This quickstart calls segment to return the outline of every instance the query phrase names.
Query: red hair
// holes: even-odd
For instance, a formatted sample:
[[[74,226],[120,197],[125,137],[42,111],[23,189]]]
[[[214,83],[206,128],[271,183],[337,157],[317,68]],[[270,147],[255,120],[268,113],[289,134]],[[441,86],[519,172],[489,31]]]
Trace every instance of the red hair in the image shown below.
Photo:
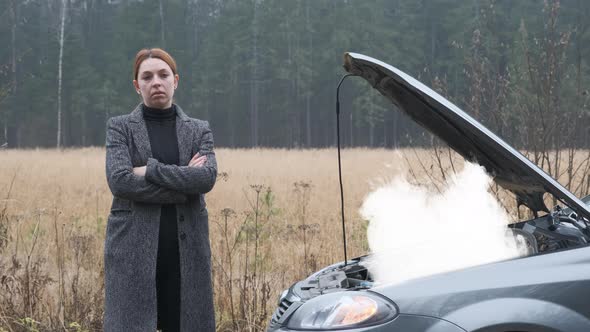
[[[174,59],[170,54],[163,50],[159,48],[155,48],[147,49],[148,48],[140,50],[135,56],[134,71],[134,79],[137,80],[139,72],[139,67],[143,61],[149,58],[156,58],[161,60],[167,63],[175,76],[177,73],[177,68],[176,63]]]

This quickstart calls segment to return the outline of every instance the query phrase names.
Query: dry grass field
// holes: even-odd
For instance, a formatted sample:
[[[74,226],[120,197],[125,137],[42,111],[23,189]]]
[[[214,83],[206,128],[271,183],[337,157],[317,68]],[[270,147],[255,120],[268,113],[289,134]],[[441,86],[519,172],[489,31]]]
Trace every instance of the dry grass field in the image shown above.
[[[280,291],[320,267],[343,259],[336,149],[306,150],[283,150],[263,149],[241,150],[217,149],[219,175],[215,189],[207,195],[213,262],[213,275],[218,331],[264,331]],[[0,331],[101,331],[103,296],[102,254],[106,223],[112,197],[105,180],[103,147],[70,150],[0,150]],[[441,179],[441,168],[451,171],[450,158],[434,158],[431,150],[345,149],[342,154],[349,258],[369,253],[366,238],[367,221],[362,220],[357,212],[364,198],[373,187],[398,175],[405,174],[419,182],[436,183]],[[582,165],[573,182],[580,183],[586,181],[587,151],[578,151],[575,163]],[[456,168],[462,163],[454,158]],[[578,191],[588,190],[583,185]]]

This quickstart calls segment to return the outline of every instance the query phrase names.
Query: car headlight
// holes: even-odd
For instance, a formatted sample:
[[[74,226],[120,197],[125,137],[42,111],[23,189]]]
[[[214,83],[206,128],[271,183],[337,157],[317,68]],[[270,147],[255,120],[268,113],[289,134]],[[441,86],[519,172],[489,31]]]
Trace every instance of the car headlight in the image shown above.
[[[287,323],[287,327],[291,329],[302,330],[315,330],[319,329],[326,330],[363,327],[381,324],[393,319],[397,314],[397,310],[395,304],[374,293],[365,291],[361,292],[357,291],[343,291],[319,296],[310,300],[297,309]]]

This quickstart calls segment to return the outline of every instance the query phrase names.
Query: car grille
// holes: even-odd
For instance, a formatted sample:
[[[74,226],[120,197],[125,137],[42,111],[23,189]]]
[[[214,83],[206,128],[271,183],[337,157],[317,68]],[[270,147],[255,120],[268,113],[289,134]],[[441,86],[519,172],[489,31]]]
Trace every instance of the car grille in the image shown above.
[[[283,315],[292,304],[293,303],[286,299],[282,299],[278,307],[275,311],[272,317],[272,321],[277,324]]]

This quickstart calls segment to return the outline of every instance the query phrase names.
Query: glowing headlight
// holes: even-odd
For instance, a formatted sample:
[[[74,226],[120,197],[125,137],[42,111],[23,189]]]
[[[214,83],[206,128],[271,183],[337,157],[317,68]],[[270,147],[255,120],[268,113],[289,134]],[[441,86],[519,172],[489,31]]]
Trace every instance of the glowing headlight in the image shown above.
[[[394,318],[397,314],[397,310],[394,304],[374,293],[370,292],[345,291],[319,296],[301,305],[287,323],[287,327],[293,329],[307,329],[314,330],[319,329],[328,330],[345,328],[362,327],[381,324]]]

